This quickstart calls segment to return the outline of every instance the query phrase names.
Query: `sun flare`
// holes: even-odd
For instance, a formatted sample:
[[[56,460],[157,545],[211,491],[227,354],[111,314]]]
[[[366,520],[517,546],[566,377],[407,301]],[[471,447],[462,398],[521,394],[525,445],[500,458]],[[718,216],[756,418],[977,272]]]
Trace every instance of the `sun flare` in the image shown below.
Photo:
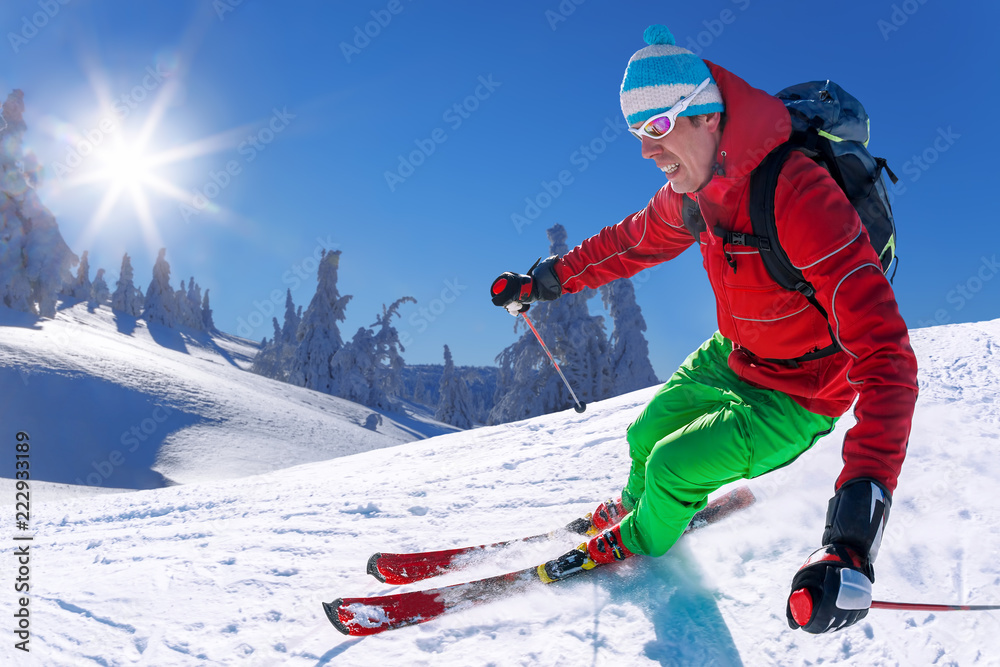
[[[196,205],[194,190],[175,183],[177,172],[166,176],[169,167],[203,156],[234,148],[245,132],[242,126],[193,140],[178,141],[164,123],[165,117],[184,75],[184,68],[175,64],[170,68],[157,68],[142,98],[133,95],[126,106],[121,97],[112,95],[107,72],[89,57],[86,66],[93,91],[98,102],[97,112],[87,122],[76,124],[59,122],[60,136],[66,143],[67,158],[55,169],[60,189],[83,189],[100,192],[100,199],[79,241],[85,245],[91,244],[110,223],[139,225],[149,250],[155,252],[162,246],[159,225],[183,217],[171,211]],[[214,206],[216,213],[224,210]]]

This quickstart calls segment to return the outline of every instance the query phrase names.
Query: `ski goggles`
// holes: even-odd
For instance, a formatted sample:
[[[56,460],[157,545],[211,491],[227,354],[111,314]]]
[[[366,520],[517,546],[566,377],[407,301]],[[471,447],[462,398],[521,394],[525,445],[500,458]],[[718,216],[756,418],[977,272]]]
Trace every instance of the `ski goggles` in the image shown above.
[[[696,87],[692,93],[679,101],[667,111],[649,118],[637,129],[630,127],[629,130],[635,137],[641,141],[643,135],[655,139],[659,139],[667,135],[674,129],[678,116],[687,109],[695,97],[711,83],[711,78],[707,78]]]

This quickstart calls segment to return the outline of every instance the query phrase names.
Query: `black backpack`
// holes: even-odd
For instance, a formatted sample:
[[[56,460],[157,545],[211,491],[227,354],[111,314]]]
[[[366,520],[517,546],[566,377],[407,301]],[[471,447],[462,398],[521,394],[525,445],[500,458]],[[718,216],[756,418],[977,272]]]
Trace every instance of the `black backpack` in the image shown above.
[[[883,168],[894,184],[898,180],[882,158],[873,157],[867,148],[869,136],[869,118],[860,102],[835,83],[828,80],[799,84],[780,91],[776,96],[783,101],[791,116],[792,132],[789,140],[772,150],[750,174],[749,209],[754,234],[737,233],[717,227],[712,231],[728,244],[757,248],[768,273],[783,288],[800,292],[828,320],[828,314],[815,298],[815,291],[798,269],[794,267],[781,246],[777,234],[774,210],[774,196],[780,171],[791,150],[801,151],[827,169],[855,208],[879,257],[883,273],[887,273],[895,258],[896,234],[891,208],[882,174]],[[684,224],[695,237],[707,227],[695,201],[685,195],[682,209]],[[831,345],[794,359],[766,360],[794,366],[801,362],[828,356],[841,350],[831,330]],[[735,259],[726,256],[735,271]]]

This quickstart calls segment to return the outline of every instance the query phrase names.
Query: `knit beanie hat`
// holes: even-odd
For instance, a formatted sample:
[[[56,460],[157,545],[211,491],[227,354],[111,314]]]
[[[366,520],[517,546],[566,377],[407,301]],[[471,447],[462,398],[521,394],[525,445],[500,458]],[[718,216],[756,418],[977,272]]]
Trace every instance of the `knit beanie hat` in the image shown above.
[[[674,35],[663,25],[651,25],[644,31],[644,39],[648,46],[635,53],[629,61],[623,80],[620,95],[621,107],[628,125],[633,125],[668,110],[684,97],[690,95],[701,82],[708,78],[711,82],[679,116],[690,116],[724,111],[724,104],[719,90],[704,61],[686,49],[676,46]]]

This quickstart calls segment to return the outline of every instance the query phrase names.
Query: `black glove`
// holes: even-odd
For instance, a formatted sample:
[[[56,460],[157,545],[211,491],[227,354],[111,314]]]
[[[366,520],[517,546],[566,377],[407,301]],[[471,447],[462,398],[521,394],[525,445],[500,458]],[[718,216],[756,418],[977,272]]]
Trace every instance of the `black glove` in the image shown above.
[[[813,553],[792,580],[792,591],[786,605],[786,616],[791,629],[801,628],[810,633],[817,634],[833,631],[852,625],[867,615],[872,599],[872,585],[874,577],[869,561],[852,548],[844,545],[834,544],[825,546]]]
[[[840,629],[853,624],[866,616],[871,603],[871,586],[875,578],[872,564],[877,556],[891,504],[891,496],[880,484],[871,479],[863,478],[845,482],[829,502],[826,524],[822,539],[824,547],[812,554],[792,580],[792,591],[785,609],[788,622],[793,629],[801,627],[808,632],[816,634]]]
[[[553,268],[559,256],[552,256],[542,261],[538,260],[526,275],[509,272],[502,273],[492,284],[490,291],[493,304],[505,308],[513,315],[527,311],[531,302],[553,300],[561,295],[561,286]]]

